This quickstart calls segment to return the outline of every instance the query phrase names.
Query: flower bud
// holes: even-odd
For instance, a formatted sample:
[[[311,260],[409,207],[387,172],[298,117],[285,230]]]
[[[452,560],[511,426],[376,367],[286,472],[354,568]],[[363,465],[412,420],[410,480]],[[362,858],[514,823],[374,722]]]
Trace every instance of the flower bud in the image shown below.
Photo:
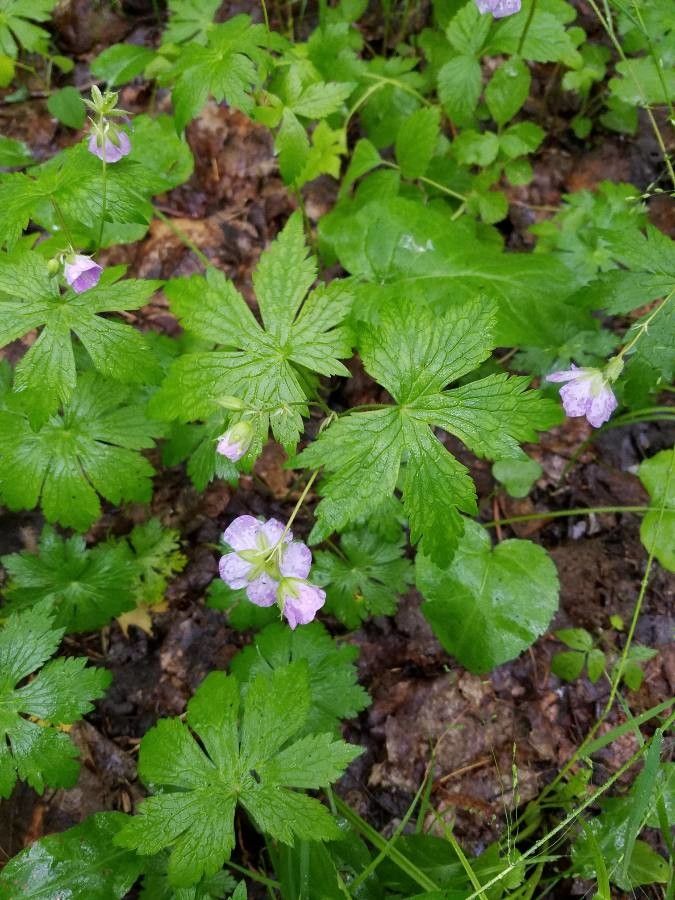
[[[216,401],[220,406],[228,410],[235,411],[244,411],[245,406],[242,400],[232,395],[223,395]]]
[[[253,427],[249,421],[244,420],[232,426],[224,433],[219,437],[216,449],[217,453],[224,456],[234,462],[242,458],[246,453],[250,446],[254,435],[254,431]]]

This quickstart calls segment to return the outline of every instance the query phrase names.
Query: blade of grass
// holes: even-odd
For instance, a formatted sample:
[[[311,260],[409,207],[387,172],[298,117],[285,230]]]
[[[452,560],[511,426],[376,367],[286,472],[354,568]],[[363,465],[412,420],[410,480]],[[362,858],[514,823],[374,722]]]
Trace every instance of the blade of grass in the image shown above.
[[[595,868],[598,889],[596,895],[597,900],[611,900],[611,890],[609,876],[601,849],[591,828],[586,824],[584,827],[584,834],[588,842],[592,852]]]
[[[386,854],[392,862],[406,874],[422,888],[427,891],[440,891],[439,886],[394,846],[388,846],[388,842],[346,803],[339,796],[335,796],[335,804],[340,814],[370,843],[379,850],[386,850]]]
[[[658,773],[663,740],[663,731],[657,728],[646,756],[644,767],[635,780],[630,794],[634,799],[628,820],[621,873],[623,880],[627,880],[629,867],[636,840],[647,816]]]

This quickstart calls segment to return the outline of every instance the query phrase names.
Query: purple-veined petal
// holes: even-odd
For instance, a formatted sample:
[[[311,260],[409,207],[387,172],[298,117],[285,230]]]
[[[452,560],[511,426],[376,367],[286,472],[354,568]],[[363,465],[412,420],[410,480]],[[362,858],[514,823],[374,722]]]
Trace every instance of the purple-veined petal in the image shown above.
[[[261,529],[262,525],[255,517],[248,515],[242,515],[232,521],[223,534],[223,540],[236,551],[257,549],[256,538]]]
[[[588,421],[593,427],[598,428],[611,418],[611,416],[618,404],[614,394],[610,387],[606,385],[596,395],[591,398],[587,408],[586,415]]]
[[[285,526],[277,520],[273,518],[262,524],[260,531],[268,547],[272,547],[278,543],[284,531]],[[285,536],[284,540],[289,543],[292,539],[292,533],[289,531]]]
[[[560,390],[560,395],[566,415],[570,417],[585,416],[591,400],[591,379],[576,380],[569,383]]]
[[[276,603],[277,597],[278,582],[268,575],[263,573],[248,584],[246,591],[249,600],[258,606],[264,607],[268,607]]]
[[[64,273],[66,280],[76,293],[81,293],[91,288],[96,286],[104,269],[94,261],[91,257],[81,254],[76,254],[71,261],[64,262]]]
[[[284,577],[292,577],[304,579],[309,575],[312,561],[312,554],[308,547],[301,541],[295,541],[284,547],[279,566],[279,570]]]
[[[497,0],[493,7],[492,12],[494,18],[497,19],[518,13],[521,8],[521,0]]]
[[[307,582],[292,580],[289,586],[284,587],[283,582],[280,591],[283,606],[283,614],[292,630],[299,625],[305,625],[312,621],[320,608],[324,605],[326,597],[325,591],[318,587]]]
[[[519,12],[521,7],[521,0],[475,0],[477,8],[481,14],[491,13],[494,18],[501,18]]]
[[[239,589],[245,587],[248,583],[248,576],[252,568],[252,564],[241,558],[238,554],[233,552],[225,555],[220,559],[219,566],[220,577],[231,589]]]
[[[235,462],[242,458],[248,450],[251,444],[254,434],[254,430],[249,421],[242,421],[227,429],[224,434],[220,436],[216,449],[218,453]]]
[[[561,382],[570,381],[577,378],[585,373],[586,370],[571,364],[571,368],[568,370],[562,370],[552,373],[546,377],[546,381],[551,382]]]
[[[99,137],[96,133],[91,135],[88,142],[88,148],[90,152],[108,163],[116,163],[131,152],[131,143],[129,137],[121,131],[116,134],[114,141],[110,136],[106,136],[103,141],[103,145],[99,144]]]
[[[227,432],[219,438],[216,448],[217,453],[235,462],[242,458],[246,452],[246,448],[240,443],[230,437]]]

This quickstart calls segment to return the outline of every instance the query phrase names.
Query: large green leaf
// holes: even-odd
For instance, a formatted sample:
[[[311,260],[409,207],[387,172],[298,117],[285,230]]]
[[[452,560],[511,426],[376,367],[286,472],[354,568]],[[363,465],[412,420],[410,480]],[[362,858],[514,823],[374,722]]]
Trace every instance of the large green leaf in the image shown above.
[[[0,874],[0,900],[88,900],[120,900],[125,897],[141,873],[143,861],[133,852],[113,845],[112,840],[127,820],[127,816],[117,812],[101,812],[91,816],[78,825],[58,834],[49,835],[35,842],[8,862]]]
[[[566,328],[592,329],[594,324],[589,312],[566,303],[566,298],[575,288],[574,278],[560,262],[548,255],[502,252],[492,244],[478,240],[474,231],[461,221],[452,222],[449,215],[410,200],[391,198],[369,202],[348,218],[348,223],[331,234],[339,261],[351,273],[381,286],[371,299],[372,315],[376,315],[381,296],[405,297],[440,311],[482,295],[497,301],[496,343],[503,345],[559,346]]]
[[[442,570],[423,555],[418,555],[416,562],[417,585],[425,598],[423,612],[445,649],[456,657],[470,671],[483,673],[515,657],[528,647],[546,630],[558,604],[558,579],[554,564],[543,548],[529,541],[521,540],[507,540],[492,548],[489,533],[476,522],[466,521],[463,536],[451,565]]]

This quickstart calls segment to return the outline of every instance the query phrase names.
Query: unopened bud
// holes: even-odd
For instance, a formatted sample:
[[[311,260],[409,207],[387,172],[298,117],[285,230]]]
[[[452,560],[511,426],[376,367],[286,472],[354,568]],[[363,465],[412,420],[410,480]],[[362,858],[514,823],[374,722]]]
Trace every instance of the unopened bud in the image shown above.
[[[243,401],[235,396],[229,395],[224,395],[219,398],[216,401],[220,406],[228,410],[235,411],[243,411],[245,408]]]
[[[232,426],[224,433],[219,437],[216,449],[217,453],[224,456],[234,462],[236,462],[244,456],[250,447],[254,434],[254,429],[249,421],[244,420]]]

